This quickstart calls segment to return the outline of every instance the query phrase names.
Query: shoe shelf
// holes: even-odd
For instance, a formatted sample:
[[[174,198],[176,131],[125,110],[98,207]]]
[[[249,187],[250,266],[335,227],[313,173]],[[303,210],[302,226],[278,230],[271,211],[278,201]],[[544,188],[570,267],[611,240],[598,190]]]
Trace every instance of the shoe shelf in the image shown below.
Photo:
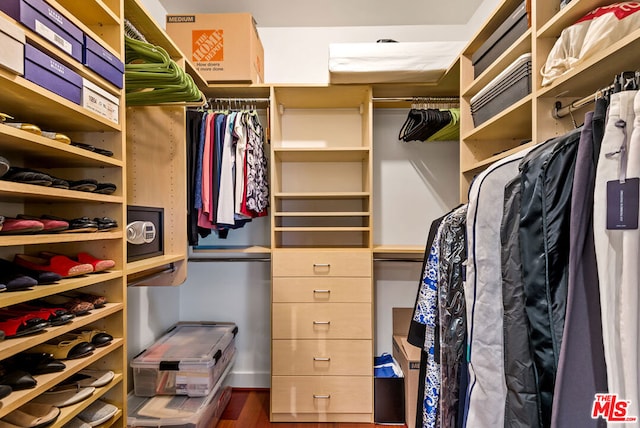
[[[81,358],[69,360],[63,360],[66,367],[63,371],[49,374],[33,376],[37,381],[36,387],[30,389],[15,391],[0,401],[1,405],[0,410],[0,417],[4,416],[14,410],[63,381],[63,380],[82,369],[96,362],[124,346],[124,339],[120,338],[114,338],[111,344],[104,347],[96,348],[91,355]],[[74,416],[82,409],[92,402],[99,398],[124,380],[123,373],[115,373],[114,379],[108,384],[102,387],[98,387],[90,397],[76,404],[61,408],[61,414],[56,421],[56,426],[61,426],[65,421],[64,414],[69,420]]]
[[[5,181],[0,182],[0,196],[3,200],[20,201],[28,201],[36,199],[41,202],[61,203],[68,202],[77,202],[81,201],[85,202],[121,204],[123,200],[122,196],[106,195],[80,191],[63,189]]]
[[[110,383],[102,387],[97,387],[92,395],[85,400],[73,405],[61,408],[61,412],[56,422],[58,424],[65,424],[68,422],[81,412],[85,407],[103,397],[111,391],[112,391],[115,386],[122,382],[124,378],[122,374],[116,374]],[[98,425],[103,428],[111,426],[120,419],[123,414],[122,410],[120,409],[114,414],[115,415],[104,424]]]

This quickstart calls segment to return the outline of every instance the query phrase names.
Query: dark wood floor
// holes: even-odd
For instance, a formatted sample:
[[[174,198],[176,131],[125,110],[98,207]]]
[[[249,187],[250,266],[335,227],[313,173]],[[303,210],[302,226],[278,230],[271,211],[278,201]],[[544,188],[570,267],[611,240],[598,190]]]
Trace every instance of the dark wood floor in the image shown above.
[[[221,417],[221,419],[216,428],[266,428],[270,427],[279,428],[361,428],[388,427],[387,425],[366,424],[358,423],[269,423],[269,390],[256,390],[234,389],[229,403]]]

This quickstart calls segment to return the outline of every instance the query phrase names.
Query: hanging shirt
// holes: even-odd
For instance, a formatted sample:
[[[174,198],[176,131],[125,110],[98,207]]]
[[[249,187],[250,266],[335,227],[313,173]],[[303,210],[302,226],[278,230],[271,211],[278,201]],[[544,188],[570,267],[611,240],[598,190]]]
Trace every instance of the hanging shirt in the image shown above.
[[[221,225],[234,225],[234,214],[235,210],[234,199],[235,193],[233,168],[235,164],[235,149],[233,148],[235,120],[238,113],[233,111],[228,117],[226,131],[223,142],[222,158],[220,174],[220,186],[218,199],[217,216],[216,224]]]

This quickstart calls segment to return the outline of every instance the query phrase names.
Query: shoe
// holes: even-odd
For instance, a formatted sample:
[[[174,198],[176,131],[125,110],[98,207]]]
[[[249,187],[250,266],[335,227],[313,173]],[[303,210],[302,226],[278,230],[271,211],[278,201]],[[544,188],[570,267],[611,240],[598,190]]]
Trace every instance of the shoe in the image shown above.
[[[88,253],[84,252],[77,253],[76,260],[80,263],[93,265],[93,272],[100,272],[115,267],[115,261],[110,259],[100,259],[96,258]]]
[[[6,122],[3,124],[10,126],[14,128],[23,130],[32,133],[36,135],[42,135],[42,132],[40,128],[36,125],[28,123],[10,123]]]
[[[80,387],[101,387],[107,385],[115,376],[114,372],[110,370],[104,370],[84,369],[75,374],[63,382],[65,384],[74,384]]]
[[[16,315],[32,315],[36,317],[41,318],[48,322],[52,326],[58,326],[63,325],[71,321],[75,316],[62,308],[34,306],[27,303],[22,303],[11,306],[6,309],[7,313],[12,313]]]
[[[31,277],[17,272],[5,271],[0,271],[0,283],[5,284],[5,291],[20,291],[28,289],[38,284],[37,280]]]
[[[8,274],[20,274],[28,276],[32,278],[37,281],[37,285],[43,285],[50,284],[54,283],[58,281],[62,278],[60,275],[53,272],[43,271],[36,271],[29,269],[23,267],[4,259],[0,259],[0,272],[4,272]]]
[[[56,255],[49,258],[34,257],[22,254],[16,254],[14,257],[14,263],[29,269],[43,271],[49,271],[54,272],[63,277],[68,277],[86,274],[93,272],[93,266],[88,264],[82,264],[74,261],[63,255]]]
[[[98,227],[98,231],[103,231],[115,228],[119,227],[118,226],[117,221],[108,217],[104,217],[100,218],[94,218],[94,221],[97,223]]]
[[[50,341],[37,345],[29,350],[29,352],[42,352],[52,354],[54,359],[63,360],[82,358],[92,354],[95,349],[95,346],[85,341],[83,338],[75,336],[62,335]]]
[[[71,140],[67,135],[55,132],[49,131],[42,131],[42,136],[56,141],[65,144],[70,144]]]
[[[116,406],[101,400],[97,400],[91,404],[78,414],[78,418],[87,423],[93,427],[97,426],[106,422],[114,416],[119,408]]]
[[[67,221],[42,218],[38,218],[36,217],[23,214],[16,215],[18,219],[19,219],[40,221],[43,225],[43,229],[40,233],[52,233],[61,231],[65,230],[69,228],[69,224]]]
[[[67,424],[65,424],[63,428],[89,428],[92,426],[87,423],[81,420],[77,417],[72,418]]]
[[[37,403],[48,404],[57,407],[64,407],[72,405],[89,398],[96,389],[93,387],[80,388],[74,385],[63,385],[65,386],[55,387],[31,400],[31,402]]]
[[[75,336],[82,339],[96,347],[102,347],[108,345],[113,340],[113,336],[112,336],[104,331],[98,330],[84,330],[80,331],[75,331],[67,333],[70,337]]]
[[[117,189],[116,185],[112,183],[98,183],[97,187],[93,192],[93,193],[104,194],[110,194],[114,193]]]
[[[45,404],[41,404],[30,402],[9,413],[1,420],[20,427],[31,428],[41,428],[51,424],[57,419],[60,414],[60,408]]]
[[[23,370],[15,369],[11,369],[4,367],[0,367],[0,384],[7,385],[11,387],[12,391],[24,390],[33,388],[37,385],[37,381],[31,375],[31,374]]]
[[[37,220],[31,220],[16,218],[11,218],[5,217],[3,224],[2,230],[0,230],[0,234],[4,234],[6,235],[36,233],[40,232],[44,230],[44,224]]]
[[[2,179],[5,180],[27,184],[46,186],[51,186],[53,181],[52,177],[39,171],[34,170],[26,168],[14,167],[10,167],[7,173],[3,175]]]
[[[69,229],[65,232],[96,232],[99,228],[97,223],[87,217],[83,217],[69,220]]]
[[[55,359],[51,353],[43,352],[27,352],[18,354],[5,361],[6,365],[11,368],[25,371],[34,376],[44,374],[54,373],[62,371],[66,368],[66,365],[61,361]]]
[[[0,157],[0,177],[1,177],[6,174],[9,170],[10,169],[10,165],[9,161],[5,158],[1,156]]]
[[[82,293],[74,290],[62,295],[64,296],[78,299],[82,301],[91,303],[95,308],[99,308],[103,307],[108,302],[105,296],[89,294],[87,293]]]
[[[0,314],[0,330],[4,331],[5,335],[5,338],[19,337],[39,332],[43,330],[47,327],[49,327],[49,323],[40,318],[34,318],[27,315],[18,317],[11,317],[3,318]]]
[[[12,389],[9,385],[0,384],[0,399],[2,399],[10,395],[13,390]]]
[[[69,181],[69,189],[72,190],[88,192],[92,192],[96,190],[98,186],[97,180],[93,179],[81,179],[83,180]]]
[[[36,301],[38,305],[53,307],[62,307],[64,308],[74,315],[79,316],[84,315],[96,308],[92,303],[76,298],[69,298],[59,295],[51,295]]]

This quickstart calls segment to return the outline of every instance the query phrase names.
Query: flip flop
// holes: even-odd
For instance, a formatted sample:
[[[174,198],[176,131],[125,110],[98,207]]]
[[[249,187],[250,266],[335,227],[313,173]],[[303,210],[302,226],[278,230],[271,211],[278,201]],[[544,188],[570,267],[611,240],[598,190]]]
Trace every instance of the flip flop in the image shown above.
[[[93,427],[100,425],[106,422],[110,419],[117,413],[118,409],[115,405],[97,399],[78,414],[78,418],[87,423]]]
[[[84,369],[62,382],[65,384],[73,384],[82,387],[101,387],[107,385],[113,379],[115,375],[113,371],[109,370]]]
[[[30,256],[23,254],[16,254],[14,257],[14,263],[29,269],[35,270],[55,272],[63,277],[68,277],[86,274],[93,272],[93,266],[76,262],[63,255],[56,255],[48,259],[39,257]]]
[[[1,419],[3,421],[20,427],[33,428],[40,428],[51,424],[57,419],[60,414],[60,409],[51,405],[30,402],[9,413]]]
[[[0,177],[4,176],[9,170],[10,169],[10,165],[9,161],[5,158],[1,156],[0,157]]]
[[[55,387],[31,400],[31,402],[47,404],[57,407],[64,407],[72,405],[89,398],[95,390],[95,387],[78,388],[73,385],[60,385],[62,386]]]
[[[51,186],[53,181],[52,177],[39,171],[34,170],[25,168],[15,167],[10,167],[7,173],[3,175],[2,179],[5,180],[27,184],[46,186]]]

